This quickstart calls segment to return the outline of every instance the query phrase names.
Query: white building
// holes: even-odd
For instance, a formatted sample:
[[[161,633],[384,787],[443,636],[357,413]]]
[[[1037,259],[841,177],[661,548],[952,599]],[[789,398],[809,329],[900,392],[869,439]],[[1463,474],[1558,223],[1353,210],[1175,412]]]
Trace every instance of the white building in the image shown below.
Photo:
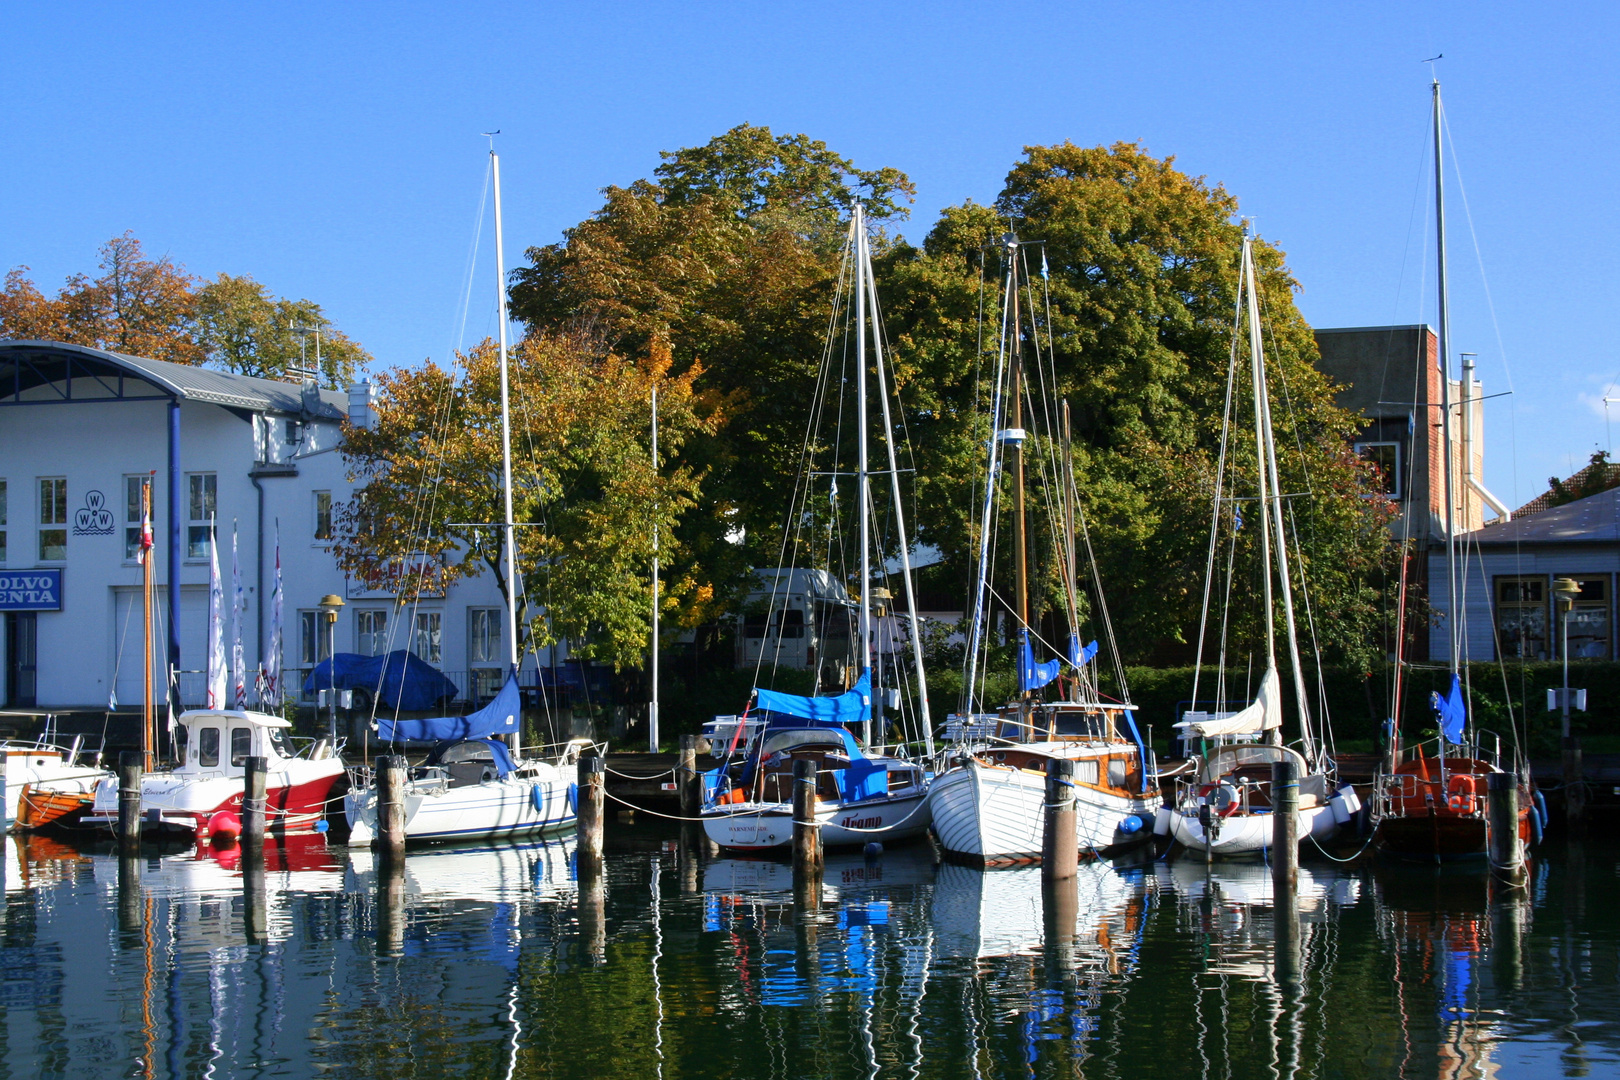
[[[329,551],[333,511],[350,493],[340,449],[345,421],[363,426],[371,421],[372,392],[365,382],[343,393],[50,342],[0,342],[0,680],[0,704],[44,710],[105,709],[113,696],[121,708],[140,708],[143,696],[141,568],[137,561],[142,483],[153,487],[157,611],[154,682],[161,702],[164,666],[172,652],[184,705],[199,704],[204,692],[211,526],[217,524],[220,566],[229,605],[233,525],[236,533],[246,606],[242,635],[249,696],[269,632],[269,604],[278,532],[284,591],[284,684],[296,694],[307,669],[326,655],[327,643],[317,605],[327,593],[346,598],[333,633],[336,651],[374,655],[407,648],[449,675],[465,696],[492,692],[505,665],[501,598],[489,574],[453,585],[446,596],[406,606],[343,575]]]

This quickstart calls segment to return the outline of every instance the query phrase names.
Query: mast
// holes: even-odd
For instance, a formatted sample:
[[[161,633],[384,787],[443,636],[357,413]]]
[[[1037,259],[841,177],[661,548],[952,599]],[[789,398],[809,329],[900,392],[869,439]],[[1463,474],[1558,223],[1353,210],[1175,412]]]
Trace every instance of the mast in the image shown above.
[[[650,698],[648,719],[649,753],[657,753],[659,748],[659,556],[659,525],[655,510],[652,533],[652,596],[650,662]],[[658,470],[658,387],[655,380],[651,390],[651,456],[655,484]]]
[[[1260,512],[1261,553],[1263,565],[1263,610],[1268,669],[1274,669],[1276,664],[1272,569],[1272,523],[1269,511],[1269,471],[1266,465],[1265,450],[1268,435],[1264,404],[1266,390],[1257,298],[1255,294],[1252,267],[1252,238],[1245,234],[1242,246],[1242,261],[1243,285],[1248,292],[1247,303],[1251,357],[1251,376],[1257,456],[1257,495]],[[1280,743],[1280,731],[1274,728],[1268,737]]]
[[[1275,668],[1275,649],[1272,637],[1272,625],[1270,573],[1271,531],[1275,533],[1276,568],[1282,597],[1289,653],[1306,759],[1315,764],[1315,744],[1302,664],[1299,652],[1278,470],[1259,322],[1257,276],[1255,272],[1251,238],[1245,236],[1244,255],[1249,297],[1250,346],[1253,357],[1257,432],[1260,436],[1261,472],[1265,478],[1261,490],[1262,524],[1267,550],[1266,612],[1268,661]],[[1272,729],[1277,741],[1281,741],[1280,729]],[[1269,490],[1269,515],[1266,503],[1268,486]]]
[[[154,769],[155,727],[154,692],[152,670],[153,548],[150,543],[151,497],[152,480],[149,476],[141,481],[141,553],[143,588],[143,619],[144,695],[142,742],[143,768],[149,770]]]
[[[507,586],[506,635],[510,677],[516,677],[519,661],[516,606],[518,583],[516,571],[510,440],[507,301],[504,279],[500,174],[498,154],[491,148],[493,176],[499,336],[500,407],[502,456],[503,540]],[[514,756],[521,752],[521,721],[517,731],[508,736]]]
[[[868,463],[866,337],[866,280],[861,265],[865,251],[864,207],[858,202],[854,206],[853,219],[856,241],[856,342],[858,414],[856,423],[857,437],[857,469],[859,538],[859,569],[860,609],[858,641],[863,673],[871,669],[870,536],[870,495],[868,481]],[[865,746],[871,743],[871,706],[869,702],[862,714],[862,741]]]
[[[1432,82],[1433,137],[1434,144],[1438,298],[1438,354],[1441,378],[1443,491],[1445,500],[1444,523],[1447,558],[1448,618],[1448,664],[1451,674],[1457,675],[1459,668],[1459,634],[1460,620],[1457,605],[1458,584],[1457,580],[1453,480],[1454,467],[1450,429],[1452,409],[1449,370],[1449,323],[1443,179],[1441,89],[1437,79]]]
[[[1027,632],[1029,625],[1028,581],[1024,456],[1022,450],[1024,438],[1022,396],[1023,367],[1019,299],[1017,287],[1019,244],[1015,234],[1009,232],[1006,236],[1009,264],[1010,289],[1012,304],[1010,329],[1012,346],[1011,413],[1010,425],[1013,434],[1009,441],[1014,467],[1014,527],[1016,558],[1016,610],[1020,634]],[[1020,700],[1028,701],[1029,692],[1021,691]]]

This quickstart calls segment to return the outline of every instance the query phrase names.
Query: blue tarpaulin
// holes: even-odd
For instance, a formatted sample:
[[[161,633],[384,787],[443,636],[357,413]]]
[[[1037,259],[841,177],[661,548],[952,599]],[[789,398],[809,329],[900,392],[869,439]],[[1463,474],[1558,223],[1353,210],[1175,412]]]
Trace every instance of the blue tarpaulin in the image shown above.
[[[1443,699],[1438,692],[1431,694],[1432,704],[1438,715],[1442,733],[1449,742],[1456,744],[1463,742],[1467,715],[1458,675],[1453,673],[1450,693]]]
[[[509,674],[508,679],[494,699],[486,706],[466,716],[402,721],[378,720],[378,738],[384,741],[435,741],[485,738],[494,735],[510,734],[519,731],[521,698],[515,674]]]
[[[406,650],[396,650],[383,656],[364,656],[359,654],[339,653],[317,665],[305,679],[303,688],[306,693],[327,689],[346,690],[365,690],[373,694],[379,706],[401,711],[415,711],[431,709],[456,697],[458,690],[455,683],[431,665]]]
[[[867,668],[853,688],[840,695],[828,697],[805,697],[756,688],[756,708],[762,711],[832,724],[851,724],[863,722],[869,713],[871,694],[871,674]]]

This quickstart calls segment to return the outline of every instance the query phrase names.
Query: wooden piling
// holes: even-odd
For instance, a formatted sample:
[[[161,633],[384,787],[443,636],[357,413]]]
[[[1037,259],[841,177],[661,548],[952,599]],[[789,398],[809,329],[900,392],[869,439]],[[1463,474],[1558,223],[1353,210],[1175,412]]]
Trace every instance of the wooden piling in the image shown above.
[[[121,848],[127,853],[138,851],[140,843],[142,778],[142,754],[135,751],[125,751],[120,754],[118,769],[119,793],[118,836]]]
[[[1578,736],[1566,735],[1562,738],[1562,776],[1566,826],[1570,832],[1579,832],[1584,828],[1587,791],[1584,775],[1583,753]]]
[[[375,759],[375,769],[377,800],[375,845],[385,857],[397,858],[403,855],[405,846],[405,819],[406,759],[399,755],[381,755]]]
[[[1297,888],[1299,849],[1298,822],[1299,794],[1299,772],[1297,762],[1290,757],[1273,763],[1270,789],[1273,823],[1273,846],[1270,854],[1275,892],[1292,894]]]
[[[578,841],[577,862],[581,876],[599,870],[604,853],[603,840],[605,776],[605,761],[598,753],[588,752],[580,757],[577,768],[576,832]]]
[[[1050,882],[1072,878],[1077,874],[1078,848],[1074,795],[1075,762],[1071,759],[1054,758],[1047,761],[1042,856],[1042,877]]]
[[[1523,880],[1524,868],[1520,845],[1517,779],[1513,773],[1493,772],[1487,776],[1487,810],[1490,862],[1493,875],[1503,880],[1515,883]]]
[[[376,940],[378,956],[397,956],[403,952],[405,932],[404,893],[404,859],[385,847],[380,851],[376,862],[377,878],[376,903]],[[379,777],[382,759],[379,759]]]
[[[253,845],[259,845],[261,853],[266,830],[267,802],[266,796],[267,784],[268,758],[261,756],[248,756],[244,763],[244,789],[241,807],[241,841],[245,850]]]
[[[793,827],[792,846],[795,871],[820,875],[823,865],[822,839],[817,816],[817,765],[813,759],[796,759],[793,763],[792,811]]]
[[[245,829],[242,835],[242,868],[244,909],[244,934],[248,944],[264,944],[267,940],[267,912],[266,869],[263,854],[263,837],[262,832],[256,840],[250,839]]]
[[[701,782],[696,763],[698,735],[687,734],[679,737],[679,758],[676,770],[676,781],[680,812],[683,817],[695,817],[699,813],[701,798]]]
[[[140,948],[144,944],[145,910],[139,857],[126,851],[120,855],[118,862],[117,889],[117,920],[121,944],[126,949]]]

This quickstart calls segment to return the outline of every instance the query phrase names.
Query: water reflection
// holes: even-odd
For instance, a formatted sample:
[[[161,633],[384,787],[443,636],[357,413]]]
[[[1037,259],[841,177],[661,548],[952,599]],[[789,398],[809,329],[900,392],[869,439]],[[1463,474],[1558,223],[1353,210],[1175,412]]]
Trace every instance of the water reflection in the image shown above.
[[[1587,921],[1587,897],[1612,893],[1620,863],[1612,846],[1549,852],[1525,888],[1507,889],[1480,875],[1413,867],[1306,865],[1295,896],[1277,896],[1264,864],[1089,863],[1068,883],[1043,883],[1037,868],[979,871],[937,862],[926,844],[891,849],[877,858],[830,856],[819,882],[797,882],[787,863],[714,858],[679,832],[640,827],[612,833],[605,871],[580,879],[571,842],[413,851],[393,865],[310,838],[266,846],[260,861],[235,848],[144,852],[139,859],[37,839],[11,841],[5,884],[0,1062],[9,1075],[303,1075],[340,1068],[347,1075],[864,1077],[1247,1076],[1446,1077],[1596,1075],[1620,1071],[1620,933],[1610,920]]]

